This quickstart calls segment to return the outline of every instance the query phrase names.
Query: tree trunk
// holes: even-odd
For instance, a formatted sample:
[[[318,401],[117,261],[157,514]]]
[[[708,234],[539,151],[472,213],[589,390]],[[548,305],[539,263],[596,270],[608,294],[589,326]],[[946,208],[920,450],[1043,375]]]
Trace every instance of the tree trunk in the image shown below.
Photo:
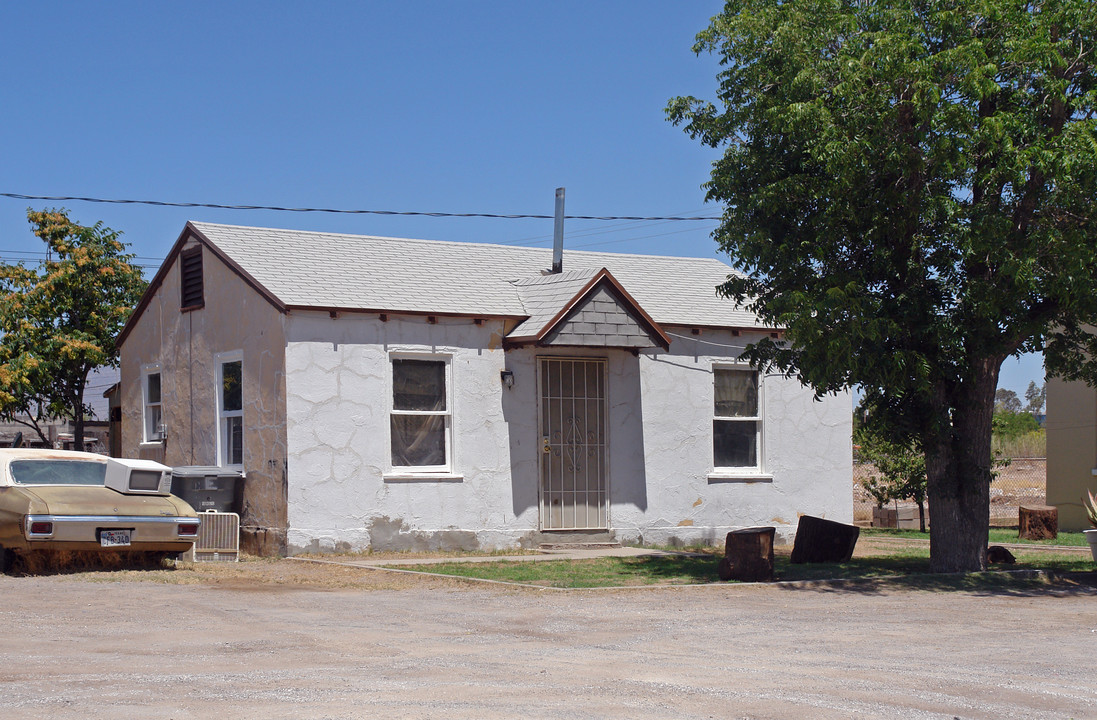
[[[85,419],[83,409],[83,383],[80,383],[76,390],[75,397],[69,401],[73,412],[73,450],[84,451],[84,431]]]
[[[82,410],[78,408],[74,419],[73,446],[73,450],[84,451],[84,431],[85,419]]]
[[[946,395],[943,389],[938,392],[945,418],[951,409],[952,423],[925,445],[929,503],[933,516],[930,532],[931,570],[935,572],[972,572],[985,570],[989,523],[989,486],[991,479],[991,441],[993,402],[1001,359],[988,358],[976,363],[976,375]]]
[[[37,434],[44,446],[48,447],[50,443],[48,436],[43,431],[36,418],[28,412],[27,413],[29,420],[13,419],[11,420],[17,424],[22,425],[32,430]]]

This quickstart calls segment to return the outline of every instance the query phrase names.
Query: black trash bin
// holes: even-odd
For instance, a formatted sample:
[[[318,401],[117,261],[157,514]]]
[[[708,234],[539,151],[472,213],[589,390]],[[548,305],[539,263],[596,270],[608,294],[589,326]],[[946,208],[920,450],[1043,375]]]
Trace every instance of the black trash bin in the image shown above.
[[[191,505],[197,512],[210,511],[240,513],[243,484],[243,476],[240,471],[216,466],[182,466],[173,468],[171,492]]]

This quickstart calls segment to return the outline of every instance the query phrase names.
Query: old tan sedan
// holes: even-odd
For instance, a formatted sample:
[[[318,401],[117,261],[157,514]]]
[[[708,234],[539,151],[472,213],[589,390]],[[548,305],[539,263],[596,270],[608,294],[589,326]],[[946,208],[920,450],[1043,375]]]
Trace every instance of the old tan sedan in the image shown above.
[[[171,468],[150,461],[115,459],[88,453],[52,450],[0,448],[0,572],[9,570],[15,555],[54,550],[105,552],[133,551],[166,557],[175,556],[189,549],[197,538],[200,520],[189,504],[170,494]]]

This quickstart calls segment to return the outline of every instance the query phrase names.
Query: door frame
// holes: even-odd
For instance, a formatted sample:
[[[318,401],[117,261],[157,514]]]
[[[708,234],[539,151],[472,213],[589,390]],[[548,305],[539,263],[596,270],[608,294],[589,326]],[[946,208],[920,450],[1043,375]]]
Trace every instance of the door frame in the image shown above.
[[[537,429],[536,444],[538,459],[537,485],[538,493],[538,529],[543,532],[557,532],[607,530],[612,527],[610,495],[610,443],[609,400],[610,396],[609,375],[609,358],[605,356],[549,355],[535,355],[536,377],[536,397]],[[545,436],[544,419],[544,365],[546,361],[562,361],[596,363],[601,366],[603,394],[602,401],[602,416],[603,457],[602,490],[605,507],[605,525],[569,528],[545,528],[545,505],[544,466],[546,453],[542,451],[542,440]]]

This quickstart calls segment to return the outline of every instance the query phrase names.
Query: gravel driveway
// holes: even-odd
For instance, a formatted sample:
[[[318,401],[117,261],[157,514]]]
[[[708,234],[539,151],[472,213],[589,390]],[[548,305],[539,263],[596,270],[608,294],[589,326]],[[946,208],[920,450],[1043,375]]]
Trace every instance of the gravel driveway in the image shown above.
[[[101,576],[0,577],[0,645],[5,671],[0,677],[0,718],[177,718],[555,718],[1097,718],[1093,661],[1097,635],[1097,591],[1087,586],[1055,586],[985,594],[843,587],[712,586],[691,588],[555,592],[507,589],[401,577],[399,586],[326,587],[305,582],[233,581],[178,585]],[[351,570],[354,577],[382,572]]]

